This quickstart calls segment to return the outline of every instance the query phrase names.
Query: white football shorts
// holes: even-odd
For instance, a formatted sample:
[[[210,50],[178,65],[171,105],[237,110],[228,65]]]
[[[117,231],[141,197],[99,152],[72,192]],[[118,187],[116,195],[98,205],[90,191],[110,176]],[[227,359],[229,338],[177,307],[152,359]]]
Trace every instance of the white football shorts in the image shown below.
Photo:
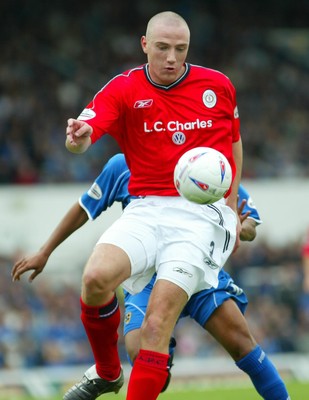
[[[157,279],[165,279],[176,284],[185,290],[190,298],[197,291],[218,286],[218,273],[230,255],[234,247],[236,235],[236,216],[230,207],[226,206],[223,199],[211,205],[200,205],[186,200],[180,197],[146,196],[146,197],[133,200],[125,209],[121,217],[112,224],[102,235],[97,243],[110,243],[123,249],[127,254],[131,263],[131,277],[122,284],[123,288],[132,294],[140,292],[150,280],[154,273],[157,272]]]

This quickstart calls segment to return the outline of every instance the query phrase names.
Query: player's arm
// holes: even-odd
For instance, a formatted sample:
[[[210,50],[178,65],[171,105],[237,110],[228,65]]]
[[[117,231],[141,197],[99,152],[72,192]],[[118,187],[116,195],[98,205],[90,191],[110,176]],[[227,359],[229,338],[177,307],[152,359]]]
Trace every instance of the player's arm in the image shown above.
[[[236,167],[236,171],[234,179],[231,188],[231,192],[227,199],[226,204],[229,206],[237,213],[238,194],[238,190],[241,178],[242,170],[243,157],[242,146],[242,142],[240,138],[238,141],[233,143],[233,155]]]
[[[20,280],[21,275],[27,271],[34,270],[34,271],[29,278],[29,282],[33,281],[37,275],[42,272],[50,256],[54,250],[74,232],[87,222],[89,217],[77,201],[71,208],[63,218],[39,251],[30,256],[24,257],[15,263],[12,270],[12,277],[13,281]]]
[[[242,171],[243,154],[242,149],[242,143],[241,138],[238,141],[233,143],[233,155],[236,167],[236,173],[231,188],[231,192],[227,199],[226,204],[234,210],[238,216],[237,208],[238,198],[238,190],[240,182]],[[240,243],[240,239],[239,237],[241,229],[241,224],[239,220],[238,221],[236,235],[236,241],[234,251],[239,247]]]
[[[306,241],[303,246],[302,251],[302,256],[303,274],[303,289],[305,293],[309,293],[309,230],[307,236]]]
[[[90,147],[91,141],[90,137],[93,131],[92,127],[84,121],[74,119],[70,118],[67,123],[66,134],[66,140],[65,145],[68,150],[73,153],[79,153],[77,154],[83,153]]]

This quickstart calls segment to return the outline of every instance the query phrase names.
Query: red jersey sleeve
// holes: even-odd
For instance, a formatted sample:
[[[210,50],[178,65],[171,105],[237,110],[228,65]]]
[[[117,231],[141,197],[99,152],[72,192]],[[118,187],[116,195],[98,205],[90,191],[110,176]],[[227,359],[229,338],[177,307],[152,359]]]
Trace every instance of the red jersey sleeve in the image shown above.
[[[121,85],[119,81],[121,78],[117,76],[106,84],[95,96],[91,102],[85,108],[78,118],[88,123],[93,128],[93,132],[90,138],[93,144],[105,134],[108,133],[112,134],[117,139],[120,133],[120,127],[122,104],[122,96]]]

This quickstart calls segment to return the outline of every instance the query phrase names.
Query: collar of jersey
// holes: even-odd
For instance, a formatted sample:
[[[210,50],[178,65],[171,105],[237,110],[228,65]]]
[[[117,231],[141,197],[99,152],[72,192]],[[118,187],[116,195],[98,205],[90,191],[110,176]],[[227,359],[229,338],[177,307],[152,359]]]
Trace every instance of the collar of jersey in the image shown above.
[[[151,78],[149,72],[149,63],[145,64],[144,69],[146,76],[149,82],[154,86],[161,89],[168,90],[173,87],[174,87],[184,80],[185,78],[188,74],[190,69],[190,65],[187,63],[185,63],[185,70],[183,74],[175,81],[169,85],[161,85],[154,82]]]

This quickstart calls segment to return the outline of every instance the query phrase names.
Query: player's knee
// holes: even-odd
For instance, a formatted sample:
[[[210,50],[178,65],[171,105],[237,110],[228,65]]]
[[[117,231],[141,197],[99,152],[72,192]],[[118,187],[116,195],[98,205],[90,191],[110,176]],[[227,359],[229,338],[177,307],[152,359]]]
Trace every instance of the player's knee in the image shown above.
[[[242,335],[238,335],[237,339],[234,343],[234,346],[229,350],[230,354],[234,360],[236,362],[240,360],[250,353],[256,346],[257,344],[255,340],[250,333],[250,332],[247,333]]]
[[[106,294],[110,293],[114,290],[114,286],[112,280],[108,280],[98,269],[89,269],[84,272],[82,280],[82,289],[83,297],[88,298],[94,298],[99,297],[104,300]]]

